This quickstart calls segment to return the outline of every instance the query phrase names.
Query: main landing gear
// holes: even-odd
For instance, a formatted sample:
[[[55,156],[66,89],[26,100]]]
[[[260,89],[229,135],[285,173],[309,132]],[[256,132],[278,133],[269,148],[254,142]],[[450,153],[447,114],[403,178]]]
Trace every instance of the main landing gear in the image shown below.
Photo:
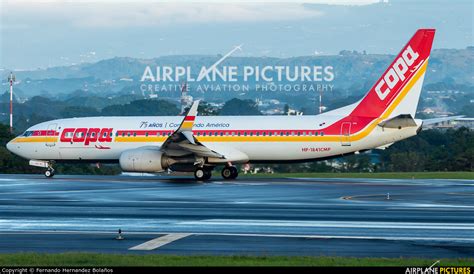
[[[236,167],[234,166],[225,166],[222,170],[221,174],[224,179],[228,180],[235,179],[238,175],[238,171]]]
[[[212,167],[206,166],[197,166],[194,172],[194,177],[199,181],[206,181],[210,179],[212,175]],[[232,165],[226,165],[222,170],[221,174],[222,176],[225,180],[231,180],[237,178],[238,174],[238,171],[236,167]]]
[[[212,170],[204,167],[199,167],[194,171],[194,175],[197,180],[202,181],[206,181],[210,179],[212,175]]]

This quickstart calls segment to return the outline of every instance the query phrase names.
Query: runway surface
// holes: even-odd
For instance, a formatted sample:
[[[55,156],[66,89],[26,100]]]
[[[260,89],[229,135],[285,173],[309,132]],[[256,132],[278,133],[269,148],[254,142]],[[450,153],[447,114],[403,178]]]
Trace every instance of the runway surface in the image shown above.
[[[198,183],[190,178],[106,176],[58,176],[49,180],[40,175],[0,175],[0,253],[35,251],[42,252],[67,252],[78,251],[118,253],[207,254],[230,255],[312,255],[380,257],[474,257],[474,180],[397,180],[375,179],[254,179],[242,178],[231,182],[215,179],[208,183]],[[119,227],[123,232],[124,240],[115,240]]]

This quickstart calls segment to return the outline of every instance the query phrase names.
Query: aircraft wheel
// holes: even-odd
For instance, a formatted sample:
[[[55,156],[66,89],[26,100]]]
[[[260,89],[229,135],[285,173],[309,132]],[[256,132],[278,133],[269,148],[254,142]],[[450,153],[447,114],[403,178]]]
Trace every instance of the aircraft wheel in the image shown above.
[[[237,168],[235,166],[231,166],[227,167],[227,166],[223,168],[221,174],[223,178],[227,180],[231,179],[235,179],[237,177],[238,173]]]
[[[212,170],[205,169],[205,176],[204,180],[209,180],[211,178],[212,174]]]
[[[238,174],[238,171],[236,167],[234,166],[232,166],[230,167],[232,174],[231,178],[233,179],[237,178]]]
[[[200,181],[210,180],[209,179],[211,178],[212,174],[213,173],[209,170],[201,168],[197,168],[194,173],[195,178]]]
[[[47,178],[52,178],[55,174],[54,169],[47,169],[44,174]]]

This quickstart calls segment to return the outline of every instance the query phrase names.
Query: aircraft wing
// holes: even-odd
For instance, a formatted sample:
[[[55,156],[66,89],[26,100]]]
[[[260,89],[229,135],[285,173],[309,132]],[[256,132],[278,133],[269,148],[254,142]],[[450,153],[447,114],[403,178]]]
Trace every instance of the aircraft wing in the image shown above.
[[[180,126],[172,135],[168,137],[161,147],[161,150],[165,152],[171,156],[181,156],[189,154],[194,154],[198,156],[205,157],[210,157],[223,159],[227,158],[225,156],[205,146],[196,139],[192,132],[192,130],[197,112],[199,100],[194,102],[189,110],[185,116]]]

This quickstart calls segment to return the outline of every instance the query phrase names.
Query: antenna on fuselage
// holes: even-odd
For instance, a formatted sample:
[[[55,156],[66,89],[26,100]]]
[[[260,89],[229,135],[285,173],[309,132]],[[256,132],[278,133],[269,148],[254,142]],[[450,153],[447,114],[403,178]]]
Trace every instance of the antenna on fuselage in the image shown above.
[[[8,78],[8,80],[10,83],[10,133],[13,133],[13,83],[16,81],[15,76],[12,72],[11,72]]]

